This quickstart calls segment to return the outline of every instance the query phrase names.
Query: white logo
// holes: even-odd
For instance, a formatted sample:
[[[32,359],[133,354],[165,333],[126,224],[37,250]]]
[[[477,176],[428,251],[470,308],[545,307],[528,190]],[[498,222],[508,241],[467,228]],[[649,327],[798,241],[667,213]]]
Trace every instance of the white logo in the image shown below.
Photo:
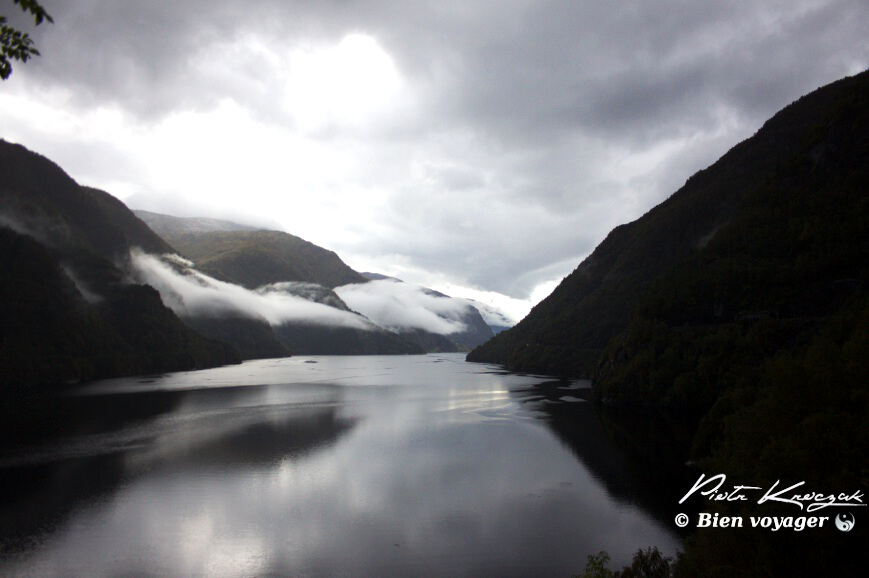
[[[835,520],[835,524],[838,529],[843,532],[849,532],[853,528],[855,524],[855,520],[853,514],[845,513],[836,516]]]

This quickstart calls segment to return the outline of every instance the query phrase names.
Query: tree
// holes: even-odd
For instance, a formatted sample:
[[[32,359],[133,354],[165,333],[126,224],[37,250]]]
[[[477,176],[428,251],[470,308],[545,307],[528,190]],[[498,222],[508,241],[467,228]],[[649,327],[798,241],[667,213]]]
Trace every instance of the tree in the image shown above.
[[[12,74],[12,60],[26,62],[30,57],[40,55],[39,51],[34,47],[33,41],[28,34],[8,25],[6,17],[0,15],[0,79],[5,80]],[[40,25],[44,21],[53,22],[52,18],[42,6],[35,0],[12,0],[15,4],[19,5],[24,12],[29,12],[33,17],[36,26]]]

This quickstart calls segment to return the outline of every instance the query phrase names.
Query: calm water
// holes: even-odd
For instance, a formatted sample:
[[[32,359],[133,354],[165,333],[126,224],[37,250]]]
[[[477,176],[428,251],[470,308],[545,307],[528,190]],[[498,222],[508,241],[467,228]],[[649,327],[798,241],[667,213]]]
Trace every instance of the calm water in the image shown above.
[[[673,521],[690,472],[681,472],[667,436],[654,423],[629,416],[602,416],[580,399],[582,383],[557,383],[543,377],[508,374],[493,366],[465,363],[460,355],[361,357],[296,357],[204,371],[97,382],[72,395],[17,401],[22,411],[6,409],[7,418],[0,455],[0,574],[4,575],[363,576],[481,576],[500,575],[569,576],[583,571],[587,554],[607,550],[617,565],[627,563],[635,549],[655,545],[671,556],[681,543]]]

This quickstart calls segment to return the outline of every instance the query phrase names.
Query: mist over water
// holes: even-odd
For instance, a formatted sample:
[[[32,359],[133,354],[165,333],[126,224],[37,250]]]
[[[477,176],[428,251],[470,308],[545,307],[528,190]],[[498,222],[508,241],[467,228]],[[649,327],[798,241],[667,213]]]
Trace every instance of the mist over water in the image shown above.
[[[96,382],[41,406],[54,408],[29,419],[51,424],[23,440],[5,436],[0,448],[0,572],[4,575],[356,575],[571,575],[583,571],[587,554],[607,549],[615,563],[626,563],[637,548],[655,545],[671,556],[680,545],[668,511],[677,501],[640,487],[653,482],[636,479],[637,460],[609,440],[593,406],[579,399],[581,383],[553,383],[544,377],[510,374],[492,366],[465,363],[459,354],[419,356],[305,357],[258,361],[211,370]]]

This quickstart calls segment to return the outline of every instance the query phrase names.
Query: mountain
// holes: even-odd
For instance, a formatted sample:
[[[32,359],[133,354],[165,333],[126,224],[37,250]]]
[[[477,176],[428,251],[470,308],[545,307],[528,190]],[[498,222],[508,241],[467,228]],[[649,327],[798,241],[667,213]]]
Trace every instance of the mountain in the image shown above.
[[[216,279],[268,295],[294,296],[346,312],[351,311],[332,289],[338,285],[361,282],[366,280],[349,267],[334,253],[295,236],[279,231],[261,230],[227,221],[203,218],[182,218],[145,211],[134,212],[166,241],[195,264],[196,269]],[[252,314],[241,307],[233,314],[184,315],[186,321],[203,334],[233,344],[245,357],[273,357],[288,353],[307,355],[420,354],[426,350],[370,323],[364,328],[299,319],[277,321],[270,324],[263,319],[251,319]]]
[[[371,280],[364,284],[351,284],[336,288],[336,293],[353,309],[365,315],[376,323],[398,333],[405,339],[420,346],[427,351],[450,352],[469,349],[482,343],[493,336],[493,332],[477,309],[467,300],[453,298],[437,291],[405,282],[391,277],[369,273],[362,274]]]
[[[273,283],[290,281],[314,283],[331,288],[350,283],[365,282],[364,278],[348,266],[333,252],[285,232],[257,230],[224,221],[196,218],[181,218],[141,211],[135,213],[169,244],[196,264],[199,270],[216,278],[252,289]]]
[[[135,211],[161,237],[193,262],[198,270],[215,278],[261,292],[290,294],[344,311],[358,311],[383,327],[386,331],[322,325],[299,320],[272,325],[278,340],[293,353],[318,354],[349,354],[447,352],[470,349],[493,335],[476,308],[436,292],[416,287],[409,293],[374,296],[371,292],[361,307],[349,307],[335,289],[365,287],[365,291],[385,287],[378,283],[368,284],[369,279],[392,279],[381,275],[356,273],[334,253],[285,232],[259,230],[229,222],[210,219],[173,217],[145,211]],[[449,334],[423,326],[391,323],[384,324],[375,316],[384,305],[383,298],[406,314],[410,312],[457,322],[462,328],[448,327]],[[198,321],[193,326],[207,335],[229,341],[238,348],[243,349],[228,333],[218,333]],[[420,291],[433,298],[428,300],[439,313],[428,311],[419,305]],[[372,298],[379,299],[381,304],[373,309],[365,306]]]
[[[450,300],[457,304],[465,303],[469,306],[463,311],[459,308],[460,313],[455,319],[465,325],[466,329],[458,333],[450,334],[450,340],[460,349],[470,349],[478,346],[490,339],[494,334],[507,328],[506,324],[501,327],[500,323],[509,323],[501,312],[470,299],[457,299],[425,287],[418,287],[425,294]],[[404,283],[399,279],[374,272],[361,272],[362,276],[371,281],[390,281]],[[498,322],[493,325],[491,321],[487,321],[487,317]]]
[[[222,231],[255,231],[259,228],[224,220],[203,217],[183,218],[142,210],[134,209],[133,213],[140,219],[148,225],[151,230],[161,237],[177,235]]]
[[[869,71],[818,89],[775,114],[754,136],[734,147],[715,164],[691,177],[682,188],[638,220],[614,229],[587,259],[517,325],[471,353],[468,360],[501,363],[515,369],[592,377],[595,398],[607,408],[628,405],[660,408],[692,440],[683,452],[707,476],[725,473],[727,481],[767,489],[801,483],[799,490],[833,496],[867,486],[866,457],[869,453],[869,363],[869,146]],[[695,529],[677,566],[677,575],[729,576],[856,575],[865,565],[865,555],[838,531],[798,532],[741,528],[736,532]],[[723,516],[803,515],[788,504],[760,505],[754,501],[704,502],[697,508]]]
[[[786,168],[803,159],[812,175],[825,163],[838,162],[833,155],[861,138],[848,124],[855,113],[849,99],[860,99],[866,73],[820,90],[792,104],[767,122],[754,136],[736,146],[712,166],[692,176],[678,192],[634,222],[617,227],[566,279],[522,321],[471,353],[468,360],[499,363],[514,369],[592,377],[610,340],[625,330],[650,286],[660,282],[675,269],[702,254],[710,255],[720,247],[720,239],[730,238],[750,218],[770,236],[755,239],[760,244],[747,250],[759,249],[774,242],[785,244],[772,224],[788,227],[812,227],[812,204],[824,198],[819,195],[798,199],[789,197]],[[772,304],[751,297],[754,289],[747,289],[741,297],[713,294],[708,302],[695,304],[709,314],[718,306],[719,315],[731,318],[742,309],[767,310]],[[846,265],[842,270],[825,272],[823,279],[853,278],[857,273]],[[771,183],[778,183],[782,191],[768,202],[767,212],[761,213],[758,204],[771,195]],[[836,197],[835,202],[845,217],[860,218],[846,208],[851,200]],[[851,165],[849,178],[862,179],[859,165]],[[785,249],[797,254],[802,247],[797,244]],[[762,268],[753,283],[764,283]],[[859,236],[846,242],[860,246]],[[787,239],[798,244],[807,240]]]
[[[287,323],[273,328],[282,344],[297,355],[394,355],[423,354],[428,351],[416,343],[383,328],[376,328],[367,330],[300,323]]]
[[[20,146],[0,140],[0,329],[0,382],[4,385],[28,385],[163,371],[184,370],[239,362],[239,356],[230,346],[205,338],[186,326],[162,303],[159,294],[150,287],[129,282],[127,267],[131,247],[154,253],[172,249],[116,199],[99,190],[80,186],[51,161]]]
[[[500,333],[514,326],[515,322],[510,319],[504,312],[493,306],[473,299],[464,299],[478,311],[486,324],[487,324],[493,335]]]

